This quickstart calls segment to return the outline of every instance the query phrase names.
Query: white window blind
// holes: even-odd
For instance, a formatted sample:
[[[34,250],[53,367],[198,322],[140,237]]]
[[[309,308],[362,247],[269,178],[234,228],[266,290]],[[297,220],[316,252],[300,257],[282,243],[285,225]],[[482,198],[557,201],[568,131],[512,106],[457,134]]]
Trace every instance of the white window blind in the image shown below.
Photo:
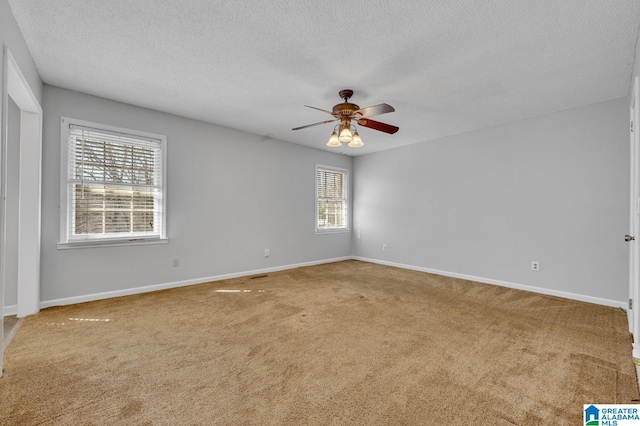
[[[62,242],[134,241],[165,238],[164,179],[164,140],[82,125],[68,123],[66,174],[66,231]]]
[[[329,168],[318,166],[316,168],[316,231],[329,230],[341,230],[348,229],[348,223],[347,208],[348,204],[347,191],[347,170]]]

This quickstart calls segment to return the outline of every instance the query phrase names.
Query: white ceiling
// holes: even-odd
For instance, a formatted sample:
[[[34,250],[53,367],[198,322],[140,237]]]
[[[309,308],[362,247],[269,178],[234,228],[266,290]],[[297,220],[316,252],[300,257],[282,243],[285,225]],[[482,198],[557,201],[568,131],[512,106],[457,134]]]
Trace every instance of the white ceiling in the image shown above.
[[[332,118],[328,114],[302,106],[310,105],[326,109],[341,101],[337,92],[346,87],[356,91],[351,101],[363,107],[385,102],[395,107],[397,111],[373,118],[401,127],[399,133],[389,135],[369,129],[359,129],[366,146],[360,149],[342,148],[348,155],[359,155],[626,96],[629,90],[640,16],[640,0],[430,0],[270,0],[212,1],[208,0],[9,0],[44,83],[230,127],[269,137],[323,149],[332,129],[331,123],[293,132],[291,128]]]

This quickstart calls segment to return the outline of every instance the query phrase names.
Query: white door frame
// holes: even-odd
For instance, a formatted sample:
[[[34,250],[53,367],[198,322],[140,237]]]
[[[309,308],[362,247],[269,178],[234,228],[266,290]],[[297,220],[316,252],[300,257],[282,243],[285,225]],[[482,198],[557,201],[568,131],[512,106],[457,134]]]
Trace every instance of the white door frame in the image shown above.
[[[40,286],[40,253],[41,207],[42,108],[15,60],[9,49],[5,45],[3,66],[2,117],[0,160],[0,256],[0,287],[0,337],[4,340],[2,326],[4,314],[5,269],[7,248],[6,243],[6,230],[8,226],[16,226],[18,230],[18,275],[17,316],[22,317],[39,312]],[[18,199],[19,223],[7,224],[6,219],[7,161],[19,161],[19,194]],[[8,130],[8,103],[9,95],[20,110],[20,158],[7,160]],[[3,347],[0,353],[0,376],[1,372]]]
[[[633,349],[633,358],[637,366],[640,361],[640,264],[640,141],[640,132],[638,128],[640,113],[640,77],[634,77],[632,84],[632,90],[630,104],[630,207],[630,224],[629,233],[636,239],[629,242],[629,297],[631,305],[628,310],[629,329],[634,338]]]
[[[637,146],[633,124],[638,106],[638,99],[636,95],[636,78],[632,83],[632,88],[630,100],[630,185],[629,201],[630,199],[629,235],[636,236],[638,224],[637,222],[638,214],[637,187],[638,159]],[[630,302],[635,300],[635,296],[637,277],[637,270],[638,264],[636,260],[637,245],[635,240],[630,242],[629,247],[629,298]],[[629,306],[627,313],[630,333],[634,333],[635,328],[634,311],[633,306]]]

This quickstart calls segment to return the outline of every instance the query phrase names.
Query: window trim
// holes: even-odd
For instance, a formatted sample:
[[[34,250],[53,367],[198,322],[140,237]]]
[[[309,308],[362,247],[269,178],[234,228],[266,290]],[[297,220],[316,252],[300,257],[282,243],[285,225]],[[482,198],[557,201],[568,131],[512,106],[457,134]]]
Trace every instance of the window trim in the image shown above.
[[[60,232],[57,247],[59,249],[139,245],[168,243],[166,230],[167,222],[167,136],[98,123],[62,116],[60,121],[61,125],[60,142],[61,146],[60,169],[60,203],[59,208]],[[152,139],[160,141],[162,165],[161,177],[162,181],[162,222],[159,236],[144,236],[136,237],[130,236],[123,238],[99,238],[99,237],[76,240],[69,238],[69,200],[68,185],[69,163],[69,142],[70,128],[73,125],[91,128],[99,131],[112,132],[148,139]]]
[[[350,232],[350,210],[349,206],[350,202],[349,195],[349,169],[320,164],[316,164],[314,171],[314,183],[315,193],[314,197],[315,201],[314,216],[314,222],[315,234],[325,234],[348,233]],[[318,228],[318,186],[317,175],[319,170],[323,170],[344,173],[343,186],[343,198],[345,201],[345,207],[346,211],[345,216],[345,226],[340,228]]]

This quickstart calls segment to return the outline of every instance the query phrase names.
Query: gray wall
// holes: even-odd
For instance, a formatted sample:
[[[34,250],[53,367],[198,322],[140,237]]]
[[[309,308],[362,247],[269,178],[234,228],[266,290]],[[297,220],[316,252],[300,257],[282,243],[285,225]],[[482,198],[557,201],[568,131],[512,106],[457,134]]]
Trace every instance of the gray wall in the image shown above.
[[[314,235],[315,163],[352,169],[352,161],[350,157],[270,139],[247,133],[45,85],[44,96],[42,266],[41,300],[45,301],[143,286],[174,282],[349,256],[351,252],[351,234]],[[168,244],[57,250],[59,233],[60,149],[60,116],[168,135]],[[172,267],[172,258],[181,258],[181,267]],[[263,251],[268,248],[272,255],[264,259]]]
[[[628,297],[628,248],[622,238],[628,227],[629,154],[628,129],[628,99],[624,98],[527,120],[359,157],[354,160],[354,255],[368,258],[612,300],[626,301]],[[541,271],[530,271],[530,261],[540,261]],[[383,253],[382,244],[388,244],[388,251]]]
[[[8,224],[5,236],[6,257],[5,262],[5,297],[4,306],[13,306],[17,304],[18,257],[18,227],[13,224],[18,224],[19,218],[19,207],[18,203],[19,189],[19,175],[20,169],[19,165],[20,149],[20,110],[10,96],[8,101],[7,164],[6,215],[6,220]]]

